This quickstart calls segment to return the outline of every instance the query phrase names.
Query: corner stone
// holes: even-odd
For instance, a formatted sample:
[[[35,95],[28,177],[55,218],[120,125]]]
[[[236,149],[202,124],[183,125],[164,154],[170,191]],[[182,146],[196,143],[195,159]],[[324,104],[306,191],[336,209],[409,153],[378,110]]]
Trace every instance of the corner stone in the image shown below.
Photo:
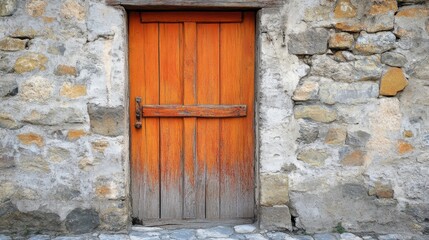
[[[90,118],[90,123],[91,131],[94,133],[107,136],[118,136],[124,134],[124,123],[125,113],[123,107],[102,107],[92,104],[88,104],[88,110]]]
[[[261,229],[270,230],[287,230],[292,231],[292,227],[291,216],[289,209],[287,206],[276,206],[272,207],[261,207],[260,212],[260,227]]]
[[[288,187],[288,176],[285,174],[262,174],[261,177],[261,205],[266,206],[282,205],[287,204],[289,200],[288,195],[289,188]]]
[[[305,55],[322,54],[327,51],[327,45],[329,37],[329,32],[325,29],[311,29],[305,32],[297,34],[291,34],[288,47],[289,53],[297,55]]]

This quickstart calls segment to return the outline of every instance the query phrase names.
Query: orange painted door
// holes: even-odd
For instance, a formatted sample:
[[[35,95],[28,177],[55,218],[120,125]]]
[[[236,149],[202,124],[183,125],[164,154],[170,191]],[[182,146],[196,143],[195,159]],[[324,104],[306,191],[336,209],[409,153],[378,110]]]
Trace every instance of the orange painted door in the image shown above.
[[[255,12],[132,12],[129,15],[130,114],[131,134],[131,174],[133,218],[145,223],[154,220],[188,220],[251,219],[254,215],[254,60]]]

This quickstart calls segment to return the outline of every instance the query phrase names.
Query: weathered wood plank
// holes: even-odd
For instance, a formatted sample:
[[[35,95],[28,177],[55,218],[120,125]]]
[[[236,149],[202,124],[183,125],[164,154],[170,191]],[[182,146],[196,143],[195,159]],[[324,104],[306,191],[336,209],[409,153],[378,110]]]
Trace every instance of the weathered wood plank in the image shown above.
[[[216,118],[242,117],[247,115],[247,109],[246,105],[142,105],[142,116],[145,117],[193,117]]]
[[[182,218],[183,195],[182,183],[183,165],[183,119],[179,118],[160,118],[160,139],[161,183],[161,218],[168,219],[178,219]],[[183,104],[183,72],[182,65],[183,57],[182,53],[183,49],[182,29],[183,25],[175,23],[160,24],[159,43],[160,65],[160,104]]]
[[[183,218],[188,219],[196,218],[196,184],[195,180],[196,158],[196,118],[185,118],[184,123],[184,166],[183,187],[184,191],[183,198]],[[184,25],[184,29],[183,33],[184,37],[184,64],[183,68],[184,86],[184,104],[196,104],[196,74],[195,70],[196,66],[196,22],[187,22],[182,25]]]
[[[219,219],[219,125],[220,119],[215,119],[199,118],[197,125],[197,149],[198,171],[199,175],[198,180],[198,197],[197,208],[199,218],[215,219]],[[198,104],[219,104],[219,24],[198,24],[197,34],[198,32],[197,51],[198,55],[197,72],[197,97]]]
[[[252,1],[246,0],[186,0],[107,0],[106,3],[110,5],[121,5],[125,7],[125,8],[134,9],[179,9],[210,8],[261,8],[281,6],[286,0],[256,0]]]
[[[187,11],[173,12],[167,12],[144,12],[140,13],[141,23],[156,22],[200,22],[206,23],[215,22],[242,22],[242,13],[240,12],[191,12]]]

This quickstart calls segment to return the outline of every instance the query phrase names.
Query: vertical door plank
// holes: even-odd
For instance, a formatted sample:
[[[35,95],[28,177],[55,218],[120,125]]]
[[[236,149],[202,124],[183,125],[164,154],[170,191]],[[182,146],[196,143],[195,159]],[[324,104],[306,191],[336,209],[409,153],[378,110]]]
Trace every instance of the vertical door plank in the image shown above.
[[[197,217],[202,218],[215,219],[219,218],[219,119],[207,119],[199,118],[197,125],[197,164],[198,168],[197,193]],[[198,61],[197,66],[197,100],[198,104],[219,104],[219,24],[198,24],[197,33],[197,57]]]
[[[254,67],[255,51],[254,47],[255,39],[255,16],[254,12],[245,12],[243,22],[241,25],[242,37],[241,45],[243,50],[241,57],[241,63],[242,89],[240,102],[248,106],[246,118],[241,119],[243,129],[242,133],[243,143],[243,158],[238,163],[239,174],[237,175],[239,184],[238,189],[239,196],[241,196],[241,200],[238,205],[238,217],[243,218],[254,217],[254,133]]]
[[[140,153],[144,156],[142,164],[144,168],[143,204],[143,219],[155,219],[159,218],[159,208],[160,196],[159,181],[160,171],[159,166],[160,162],[159,157],[159,118],[149,119],[148,118],[143,120],[143,129],[145,130],[144,141],[144,146],[145,152]],[[142,96],[141,94],[143,104],[159,104],[159,75],[158,46],[159,38],[158,40],[159,31],[157,22],[152,24],[143,24],[142,43],[144,47],[144,56],[143,81],[139,81],[144,83],[144,90]]]
[[[143,169],[140,162],[143,161],[141,154],[142,150],[142,141],[144,134],[144,129],[138,131],[134,126],[136,119],[134,114],[136,109],[134,97],[141,95],[143,88],[143,84],[139,84],[139,80],[143,75],[143,61],[144,57],[143,44],[141,44],[141,38],[143,34],[143,27],[140,22],[140,14],[134,12],[129,14],[129,24],[130,28],[129,35],[129,58],[130,62],[129,66],[130,74],[130,105],[129,103],[130,111],[130,125],[132,141],[131,142],[131,171],[132,201],[133,209],[132,216],[142,219],[142,209],[140,205],[140,201],[144,201],[143,197],[141,194],[140,190],[144,185],[142,178],[144,174]]]
[[[184,148],[184,172],[183,181],[184,187],[183,202],[183,218],[187,219],[196,218],[196,196],[195,173],[195,169],[196,161],[195,163],[196,125],[196,118],[184,118],[183,146]],[[184,51],[184,64],[183,68],[184,86],[184,105],[192,105],[196,103],[195,93],[196,95],[196,75],[195,71],[196,67],[196,22],[186,22],[184,25]]]
[[[183,200],[182,191],[183,145],[183,118],[160,118],[160,141],[161,197],[161,218],[166,219],[181,219],[182,215]],[[160,104],[183,104],[183,80],[182,63],[183,57],[181,52],[183,40],[182,37],[182,24],[178,23],[173,24],[169,23],[160,23],[159,30],[160,78]]]
[[[220,153],[221,159],[220,173],[221,195],[220,209],[221,218],[227,218],[231,219],[237,217],[238,191],[238,167],[237,163],[243,159],[243,152],[242,144],[243,140],[242,135],[242,121],[238,118],[221,119]],[[242,54],[240,45],[242,37],[240,24],[221,24],[220,35],[220,77],[221,81],[220,86],[220,104],[233,104],[239,102],[242,88],[247,88],[241,84],[241,58]]]

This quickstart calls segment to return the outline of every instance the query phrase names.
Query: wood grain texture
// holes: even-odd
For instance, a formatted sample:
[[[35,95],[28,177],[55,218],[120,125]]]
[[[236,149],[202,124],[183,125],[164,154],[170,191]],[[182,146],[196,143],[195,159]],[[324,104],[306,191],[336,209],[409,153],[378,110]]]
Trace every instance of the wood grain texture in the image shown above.
[[[253,1],[245,0],[184,0],[106,0],[107,5],[121,5],[129,9],[178,9],[182,8],[189,9],[214,8],[238,8],[242,9],[249,8],[255,8],[274,7],[283,5],[285,2],[285,0],[255,0]]]
[[[242,12],[196,12],[182,11],[180,12],[142,12],[140,15],[142,23],[159,22],[186,22],[201,23],[201,22],[205,23],[216,22],[214,23],[223,22],[242,22]]]
[[[184,118],[184,130],[183,134],[184,148],[184,167],[183,186],[184,190],[183,201],[183,219],[189,219],[196,218],[196,191],[195,174],[196,158],[195,154],[196,136],[196,118]],[[183,69],[184,73],[184,104],[196,104],[196,73],[195,69],[196,65],[196,22],[186,22],[184,25],[184,65]],[[186,112],[186,107],[184,111]]]
[[[182,186],[183,164],[183,118],[169,118],[171,119],[160,118],[160,146],[161,176],[160,180],[161,186],[161,218],[168,219],[173,219],[182,218],[183,190]],[[176,23],[160,23],[159,43],[160,67],[159,66],[160,80],[160,104],[183,104],[183,39],[182,31],[183,25]]]
[[[199,118],[197,126],[197,155],[199,174],[198,180],[200,197],[198,202],[199,216],[209,219],[219,219],[219,139],[219,119],[205,119]],[[219,24],[198,24],[197,51],[197,100],[198,104],[219,104]]]
[[[247,105],[142,105],[142,117],[189,117],[212,118],[217,118],[240,117],[245,117],[247,113]]]

